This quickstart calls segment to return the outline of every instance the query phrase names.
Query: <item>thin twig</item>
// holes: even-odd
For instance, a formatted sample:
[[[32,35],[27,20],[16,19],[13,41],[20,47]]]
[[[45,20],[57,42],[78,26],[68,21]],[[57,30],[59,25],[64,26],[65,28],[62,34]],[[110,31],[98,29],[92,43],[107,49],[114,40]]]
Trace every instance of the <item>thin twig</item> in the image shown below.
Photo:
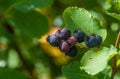
[[[113,62],[112,71],[111,78],[109,79],[114,79],[114,77],[117,71],[118,70],[116,65],[117,59],[116,54],[113,58]],[[118,46],[118,45],[120,37],[120,32],[119,32],[116,40],[115,47],[116,49]]]

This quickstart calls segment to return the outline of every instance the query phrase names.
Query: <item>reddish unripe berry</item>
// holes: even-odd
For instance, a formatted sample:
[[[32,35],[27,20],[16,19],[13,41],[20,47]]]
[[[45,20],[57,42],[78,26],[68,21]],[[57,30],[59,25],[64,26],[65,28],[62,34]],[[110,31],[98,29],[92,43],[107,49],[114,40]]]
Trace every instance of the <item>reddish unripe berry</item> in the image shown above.
[[[64,42],[61,42],[60,47],[59,47],[61,51],[66,53],[67,52],[69,51],[70,46],[66,41],[62,41]]]
[[[65,29],[59,30],[55,33],[55,35],[64,40],[68,39],[71,35],[71,33],[69,29],[63,28]]]
[[[68,38],[67,42],[71,45],[75,45],[77,42],[77,38],[73,36],[72,36]]]

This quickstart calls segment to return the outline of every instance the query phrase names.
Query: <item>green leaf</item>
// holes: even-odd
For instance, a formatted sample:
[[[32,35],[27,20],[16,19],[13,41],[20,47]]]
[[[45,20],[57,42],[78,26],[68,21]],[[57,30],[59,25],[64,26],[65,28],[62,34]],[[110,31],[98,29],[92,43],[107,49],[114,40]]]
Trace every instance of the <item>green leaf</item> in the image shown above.
[[[101,73],[97,74],[97,77],[100,79],[110,79],[110,76],[109,78],[108,73],[104,74],[105,73]]]
[[[13,6],[18,10],[19,10],[23,12],[27,12],[36,8],[42,8],[50,6],[53,2],[53,0],[25,0],[23,1],[18,3]]]
[[[110,48],[104,47],[96,51],[97,50],[92,49],[86,52],[82,58],[80,62],[81,64],[80,68],[85,70],[88,74],[93,75],[94,75],[104,70],[107,66],[108,60],[112,58],[116,53],[117,55],[117,49],[112,46]]]
[[[7,9],[12,5],[15,3],[20,2],[25,0],[0,0],[0,13],[1,13]]]
[[[118,19],[116,20],[120,20],[120,14],[107,12],[108,15],[113,16],[111,17]]]
[[[67,79],[74,79],[72,78],[77,79],[99,79],[97,77],[88,75],[88,74],[81,70],[80,71],[79,65],[80,67],[80,63],[76,61],[75,61],[71,63],[67,66],[63,66],[62,69],[63,74],[65,75]]]
[[[10,49],[8,53],[8,59],[7,60],[9,69],[10,68],[14,68],[12,69],[19,67],[20,66],[20,62],[19,57],[17,53],[14,49]]]
[[[106,13],[111,16],[119,20],[120,20],[120,0],[114,0],[113,2],[112,0],[111,7],[109,8],[108,9]]]
[[[111,74],[112,70],[111,72],[112,69],[112,66],[108,65],[104,70],[96,75],[99,79],[110,79]]]
[[[14,11],[8,19],[8,21],[10,24],[11,25],[15,28],[18,28],[22,33],[27,35],[31,37],[39,37],[48,31],[49,26],[48,25],[48,21],[46,17],[39,13],[35,11],[31,11],[27,13],[23,13],[18,11]]]
[[[114,79],[120,79],[120,71],[118,71],[115,75]]]
[[[17,0],[1,0],[0,3],[0,12],[5,11],[5,9],[9,8],[11,6],[18,10],[23,12],[27,12],[32,10],[36,8],[42,8],[47,7],[51,5],[52,5],[53,1],[54,0],[19,0],[21,1]]]
[[[120,67],[120,59],[118,59],[116,64],[118,68],[119,65]]]
[[[114,45],[116,41],[117,35],[117,33],[113,31],[109,30],[107,30],[107,35],[106,39],[103,43],[103,45],[108,47],[110,44]],[[110,36],[113,35],[112,37]]]
[[[16,70],[12,70],[5,68],[0,68],[0,78],[3,79],[30,79],[26,77],[25,74],[24,74],[20,72],[14,71]]]
[[[5,35],[6,33],[6,31],[2,25],[0,25],[0,34]]]
[[[98,20],[98,19],[91,15],[91,13],[86,10],[82,8],[72,7],[70,7],[66,9],[63,14],[64,20],[66,24],[65,26],[66,28],[70,28],[72,31],[77,29],[81,29],[82,30],[88,34],[92,34],[95,33],[101,36],[102,36],[103,40],[105,40],[107,34],[106,30],[102,28],[102,22]]]

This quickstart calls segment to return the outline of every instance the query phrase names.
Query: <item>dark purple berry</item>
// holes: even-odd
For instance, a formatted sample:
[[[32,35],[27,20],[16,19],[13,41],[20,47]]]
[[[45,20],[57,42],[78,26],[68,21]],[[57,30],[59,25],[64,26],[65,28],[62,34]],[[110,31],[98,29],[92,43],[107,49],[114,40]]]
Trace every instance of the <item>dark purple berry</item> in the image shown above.
[[[55,35],[52,35],[47,37],[47,41],[53,46],[59,46],[61,40],[60,39],[60,38]]]
[[[96,35],[97,41],[98,39],[98,44],[96,45],[100,45],[102,42],[102,37],[98,35]]]
[[[85,33],[82,31],[76,31],[75,30],[74,35],[78,40],[79,43],[80,41],[80,43],[84,41]]]
[[[69,29],[63,28],[65,29],[59,30],[57,31],[55,35],[64,40],[68,39],[71,35],[71,33]]]
[[[77,54],[77,48],[74,46],[72,46],[69,51],[65,53],[67,55],[71,57],[75,57]]]
[[[94,36],[90,35],[92,36],[86,36],[85,39],[85,43],[89,48],[93,48],[93,47],[97,46],[98,42],[98,39]]]
[[[60,47],[59,47],[62,52],[68,52],[70,47],[70,46],[66,41],[62,41],[64,42],[61,42]]]
[[[68,38],[67,42],[71,45],[75,45],[77,42],[77,38],[73,36],[72,36]]]

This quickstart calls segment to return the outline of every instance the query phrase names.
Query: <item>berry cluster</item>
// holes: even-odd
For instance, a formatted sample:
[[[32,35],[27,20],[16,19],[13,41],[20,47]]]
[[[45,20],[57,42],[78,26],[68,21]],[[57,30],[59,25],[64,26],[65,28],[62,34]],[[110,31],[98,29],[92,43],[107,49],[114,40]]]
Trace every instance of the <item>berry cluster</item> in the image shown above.
[[[100,44],[102,41],[102,40],[101,36],[93,34],[93,35],[88,36],[82,31],[77,31],[79,30],[75,31],[74,30],[74,34],[75,35],[71,36],[71,33],[69,29],[63,28],[65,29],[61,29],[59,30],[54,34],[47,37],[47,41],[53,46],[55,46],[59,47],[60,50],[66,54],[64,55],[67,55],[73,57],[77,55],[77,47],[76,49],[75,45],[78,41],[80,43],[84,41],[85,41],[85,44],[90,48],[100,45]]]

